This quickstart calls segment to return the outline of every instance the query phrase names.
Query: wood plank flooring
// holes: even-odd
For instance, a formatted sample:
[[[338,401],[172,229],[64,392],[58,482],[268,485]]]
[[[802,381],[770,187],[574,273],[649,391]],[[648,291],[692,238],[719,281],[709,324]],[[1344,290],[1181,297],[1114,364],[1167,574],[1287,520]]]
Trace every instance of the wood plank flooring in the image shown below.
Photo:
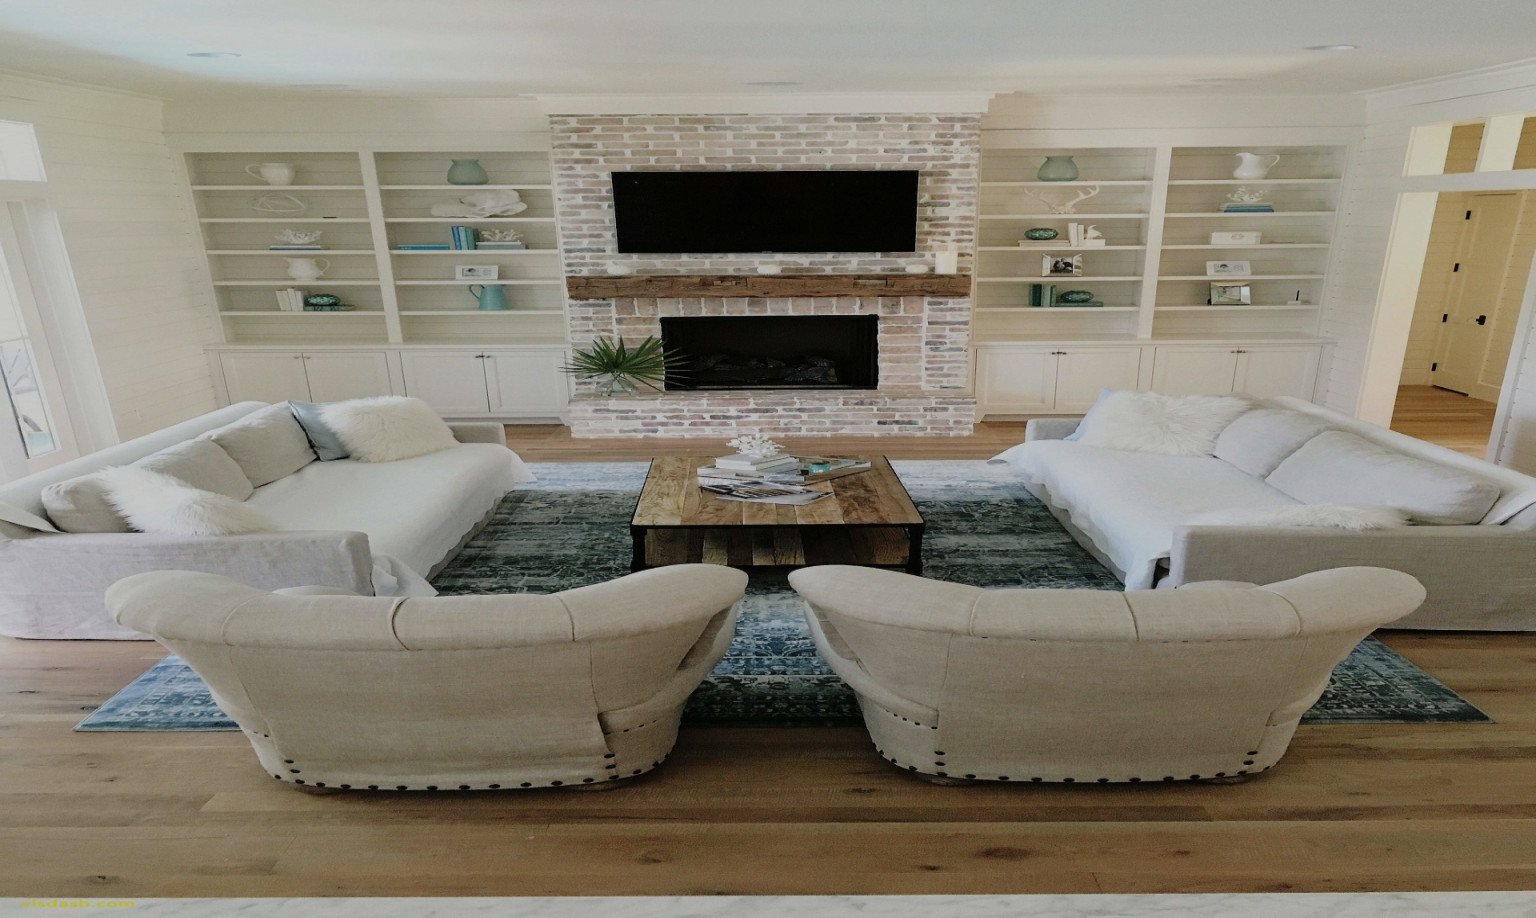
[[[163,655],[158,645],[135,642],[31,642],[0,639],[0,896],[143,897],[158,896],[1295,891],[1529,889],[1536,865],[1536,635],[1389,633],[1385,641],[1480,706],[1498,722],[1490,725],[1303,726],[1286,758],[1266,777],[1240,786],[989,786],[939,789],[880,761],[861,729],[687,729],[665,766],[630,787],[597,795],[545,790],[521,793],[309,796],[265,776],[239,733],[76,734],[71,725]],[[700,444],[570,441],[554,429],[513,427],[509,438],[528,459],[602,460],[700,452]],[[879,441],[880,452],[898,458],[978,458],[1019,440],[1021,425],[987,424],[972,438]],[[854,451],[868,444],[816,441],[822,451]]]
[[[1484,457],[1492,430],[1496,404],[1429,386],[1404,386],[1399,388],[1391,426],[1393,430],[1445,446],[1478,458]]]

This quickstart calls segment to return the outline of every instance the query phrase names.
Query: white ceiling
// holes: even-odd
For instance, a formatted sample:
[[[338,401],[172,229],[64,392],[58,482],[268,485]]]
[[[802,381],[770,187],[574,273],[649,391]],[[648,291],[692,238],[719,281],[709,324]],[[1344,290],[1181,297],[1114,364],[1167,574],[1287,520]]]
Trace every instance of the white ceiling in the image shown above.
[[[988,90],[1038,93],[1175,91],[1313,93],[1363,90],[1536,57],[1536,2],[1513,0],[1449,3],[1444,0],[255,0],[0,0],[0,68],[181,98],[265,91],[357,91],[398,95],[490,97],[559,93],[692,93]],[[1362,50],[1346,53],[1308,52],[1306,45],[1356,43]],[[239,58],[190,58],[196,51],[234,51]],[[748,87],[757,81],[795,81],[792,87]]]

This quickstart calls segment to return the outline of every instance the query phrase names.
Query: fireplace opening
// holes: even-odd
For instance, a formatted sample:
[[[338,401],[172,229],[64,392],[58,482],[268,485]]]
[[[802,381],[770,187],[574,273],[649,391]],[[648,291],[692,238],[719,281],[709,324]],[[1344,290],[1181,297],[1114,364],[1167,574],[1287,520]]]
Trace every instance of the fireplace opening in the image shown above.
[[[662,317],[661,321],[662,341],[667,350],[680,356],[680,373],[666,375],[666,390],[773,389],[875,389],[878,381],[877,316]]]

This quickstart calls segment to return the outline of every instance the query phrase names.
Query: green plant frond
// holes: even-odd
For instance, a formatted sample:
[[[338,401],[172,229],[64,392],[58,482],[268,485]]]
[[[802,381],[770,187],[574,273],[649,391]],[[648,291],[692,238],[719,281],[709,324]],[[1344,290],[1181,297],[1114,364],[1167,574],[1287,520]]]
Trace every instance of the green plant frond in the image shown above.
[[[569,364],[560,369],[581,379],[601,378],[627,379],[656,390],[669,372],[674,376],[686,375],[679,356],[664,349],[661,341],[654,336],[649,336],[631,348],[621,338],[596,338],[587,349],[574,349]]]

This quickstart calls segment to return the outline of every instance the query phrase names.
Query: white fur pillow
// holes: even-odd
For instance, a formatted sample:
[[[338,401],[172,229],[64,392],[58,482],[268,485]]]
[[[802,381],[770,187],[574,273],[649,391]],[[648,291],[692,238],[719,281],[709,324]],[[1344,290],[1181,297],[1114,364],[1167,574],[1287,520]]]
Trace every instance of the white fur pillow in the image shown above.
[[[1407,514],[1400,509],[1382,506],[1359,506],[1328,504],[1313,504],[1273,508],[1238,508],[1201,514],[1187,521],[1191,525],[1218,525],[1332,528],[1356,531],[1376,530],[1409,525]]]
[[[1108,391],[1103,393],[1079,424],[1077,442],[1102,448],[1188,457],[1212,456],[1217,438],[1229,424],[1251,407],[1244,399],[1224,396],[1171,396],[1148,392]]]
[[[322,420],[334,431],[353,459],[364,462],[389,462],[446,450],[458,445],[452,431],[431,407],[417,398],[385,396],[326,404],[320,408]]]
[[[211,536],[272,531],[278,527],[255,507],[224,495],[194,488],[171,476],[143,468],[123,467],[101,472],[101,480],[109,502],[135,530],[147,533],[183,536]]]

